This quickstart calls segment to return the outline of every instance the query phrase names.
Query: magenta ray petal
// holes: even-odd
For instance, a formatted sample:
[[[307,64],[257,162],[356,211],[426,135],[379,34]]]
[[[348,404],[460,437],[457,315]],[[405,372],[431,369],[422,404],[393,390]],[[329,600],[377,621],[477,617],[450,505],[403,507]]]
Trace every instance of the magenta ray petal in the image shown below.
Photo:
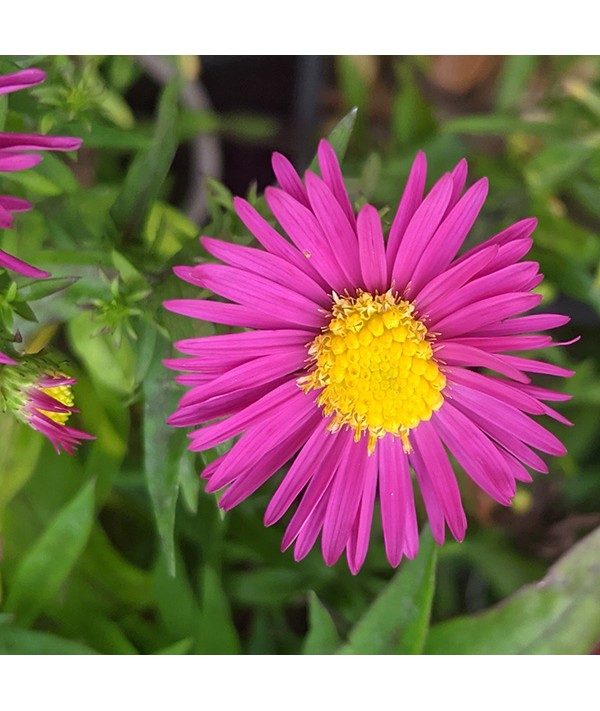
[[[305,256],[301,253],[264,219],[248,202],[236,196],[233,201],[234,207],[241,220],[262,246],[269,252],[284,259],[309,275],[322,285],[326,285],[326,282]]]
[[[481,392],[461,384],[456,384],[453,389],[453,399],[467,408],[472,412],[479,413],[487,420],[497,423],[499,427],[510,433],[518,432],[519,439],[541,451],[557,456],[562,456],[567,452],[563,444],[552,434],[515,407],[486,393]]]
[[[322,500],[337,471],[343,471],[352,445],[352,435],[345,430],[341,430],[336,437],[334,445],[326,454],[321,464],[314,473],[298,506],[288,525],[282,540],[282,550],[287,549],[299,535],[312,513]],[[327,503],[325,499],[324,503],[325,507]]]
[[[465,336],[457,338],[457,342],[484,350],[490,353],[501,353],[507,351],[529,350],[550,347],[557,344],[553,344],[550,336],[536,335],[518,336],[514,337],[506,336]]]
[[[294,462],[267,507],[264,517],[265,526],[273,525],[282,517],[312,477],[317,469],[323,462],[336,441],[336,437],[327,432],[328,419],[321,417],[320,423],[316,425],[312,434]]]
[[[163,302],[163,305],[166,309],[178,314],[202,320],[212,321],[216,323],[247,328],[276,329],[281,325],[281,321],[275,317],[256,312],[255,310],[241,305],[196,299],[176,299]]]
[[[272,166],[276,177],[282,189],[307,208],[309,207],[309,203],[305,188],[298,174],[286,157],[276,151],[272,157]]]
[[[279,330],[270,330],[252,331],[194,338],[180,340],[175,343],[175,347],[181,352],[191,355],[203,356],[224,355],[238,349],[251,357],[271,354],[273,350],[281,346],[308,344],[314,337],[314,333],[297,329],[283,329]]]
[[[446,298],[469,281],[483,269],[495,256],[499,248],[496,244],[473,255],[472,257],[460,263],[455,263],[447,270],[433,279],[415,296],[414,303],[421,313],[425,314],[432,303],[444,303]]]
[[[388,281],[384,241],[380,217],[376,209],[368,204],[361,208],[357,218],[357,228],[359,252],[359,257],[362,275],[362,280],[367,290],[373,292],[378,290],[381,294],[386,290]]]
[[[346,550],[348,563],[351,573],[356,575],[364,563],[368,551],[378,479],[377,458],[373,456],[366,459],[363,480],[363,487],[359,509]]]
[[[0,353],[0,364],[7,365],[15,365],[17,364],[15,360],[9,356],[1,352]]]
[[[244,409],[228,419],[216,422],[197,431],[193,432],[189,435],[193,442],[193,450],[198,451],[208,449],[225,440],[238,434],[253,425],[255,421],[267,416],[275,409],[282,407],[298,394],[298,389],[294,387],[293,381],[286,381]]]
[[[12,172],[29,169],[36,166],[41,162],[42,158],[41,156],[34,154],[16,154],[8,152],[9,151],[4,152],[0,150],[0,172]]]
[[[285,287],[270,281],[256,274],[252,274],[241,269],[217,264],[204,264],[193,268],[193,275],[199,285],[214,292],[214,293],[255,311],[294,325],[320,328],[324,322],[324,317],[319,311],[319,306],[309,299]],[[177,274],[181,277],[182,271],[178,270]]]
[[[512,379],[525,384],[530,382],[529,378],[522,373],[519,369],[505,362],[504,358],[465,344],[457,342],[448,341],[440,344],[436,352],[436,357],[444,363],[451,365],[458,365],[474,367],[485,367],[507,376]]]
[[[213,256],[231,266],[246,270],[254,274],[261,275],[267,279],[305,296],[321,306],[328,307],[331,301],[325,290],[307,274],[284,259],[264,251],[249,247],[227,243],[203,236],[200,241],[206,250]]]
[[[242,471],[252,469],[271,450],[315,415],[314,403],[308,397],[303,397],[301,392],[297,391],[296,396],[280,404],[275,408],[260,422],[256,423],[244,432],[242,436],[232,448],[218,469],[212,476],[206,490],[210,494],[229,484],[239,476]]]
[[[2,250],[0,250],[0,267],[14,271],[28,277],[37,278],[46,278],[50,276],[49,272],[37,268],[13,256]]]
[[[516,292],[486,298],[466,306],[458,312],[445,317],[435,324],[435,332],[443,334],[444,338],[449,338],[472,332],[508,317],[516,315],[535,307],[540,303],[542,295]]]
[[[465,185],[468,173],[468,162],[463,158],[458,163],[452,171],[451,176],[453,180],[453,190],[446,213],[447,216],[459,201],[461,195]]]
[[[379,471],[379,493],[381,505],[382,525],[386,555],[391,566],[396,567],[404,554],[413,559],[418,549],[418,531],[412,484],[408,464],[408,457],[404,454],[400,440],[396,438],[384,438],[379,449],[378,461]]]
[[[391,272],[391,280],[396,289],[402,291],[408,284],[412,277],[414,269],[420,258],[443,218],[451,196],[453,184],[452,179],[448,173],[439,180],[416,210],[402,237]]]
[[[339,470],[332,483],[328,504],[324,520],[321,540],[323,557],[327,565],[331,566],[338,560],[347,545],[359,507],[366,475],[367,463],[367,438],[363,437],[355,446],[350,448],[348,457],[343,470]]]
[[[267,188],[265,194],[268,205],[279,222],[306,260],[310,262],[330,287],[341,293],[347,284],[346,276],[335,255],[330,248],[322,249],[322,244],[328,244],[328,238],[324,235],[319,223],[313,213],[294,200],[286,193],[275,188]]]
[[[350,284],[361,284],[359,253],[357,237],[353,225],[349,221],[343,210],[325,183],[312,172],[307,171],[305,179],[310,202],[313,212],[316,217],[336,259]]]
[[[543,415],[543,406],[533,397],[522,390],[520,385],[501,380],[497,378],[463,368],[448,368],[446,372],[450,384],[457,383],[467,386],[492,396],[529,414]]]
[[[454,405],[481,429],[488,436],[517,459],[538,472],[547,473],[548,467],[540,457],[525,443],[521,437],[517,436],[510,429],[481,412],[466,405],[463,399],[459,397],[454,399]]]
[[[488,183],[486,179],[481,179],[470,188],[443,221],[435,233],[426,245],[414,270],[411,278],[412,288],[415,293],[424,285],[447,268],[461,246],[474,223],[486,198],[488,190]]]
[[[487,327],[477,335],[484,336],[517,335],[537,331],[550,330],[566,324],[570,321],[570,317],[556,314],[537,314],[533,315],[508,319],[491,327]]]
[[[34,68],[29,68],[17,72],[0,76],[0,95],[9,93],[33,86],[45,81],[46,75],[44,71]]]
[[[307,517],[296,539],[294,550],[294,560],[298,562],[307,556],[310,551],[313,547],[323,526],[325,516],[328,502],[328,497],[329,491],[318,501],[317,504]]]
[[[31,210],[32,206],[28,201],[10,196],[0,196],[0,207],[8,211],[13,212],[19,212]]]
[[[480,488],[501,504],[508,506],[515,493],[515,482],[509,470],[494,444],[490,440],[472,421],[446,400],[444,407],[433,413],[431,421],[438,434],[461,466]]]
[[[526,372],[538,373],[560,377],[571,377],[575,374],[574,371],[540,361],[508,355],[497,356],[502,359],[508,365],[519,369]]]
[[[173,426],[183,427],[196,426],[207,421],[233,414],[248,407],[274,389],[279,383],[283,383],[287,379],[279,378],[260,386],[244,389],[211,398],[206,401],[187,406],[184,404],[167,418],[167,423]]]
[[[191,397],[182,397],[182,403],[189,405],[206,401],[213,397],[236,391],[258,386],[295,372],[302,368],[304,360],[304,354],[298,350],[292,350],[288,352],[276,353],[256,359],[230,369],[210,382],[198,388]]]
[[[341,207],[345,214],[351,225],[355,225],[355,216],[345,187],[341,170],[335,152],[329,143],[325,140],[321,140],[318,147],[317,156],[322,178]]]
[[[8,150],[15,151],[32,151],[45,150],[74,151],[80,148],[82,140],[78,138],[49,136],[34,134],[0,133],[0,151]]]
[[[430,422],[424,421],[413,431],[413,440],[417,462],[416,473],[420,482],[427,479],[435,498],[435,503],[430,500],[428,510],[433,505],[437,506],[443,515],[441,532],[438,531],[438,542],[443,542],[444,536],[444,527],[443,520],[445,519],[452,534],[456,540],[463,541],[467,524],[456,479],[446,453],[433,426]]]
[[[530,237],[537,225],[537,219],[533,218],[526,218],[508,227],[487,240],[469,250],[456,261],[460,262],[481,250],[492,245],[505,246],[515,242],[520,242],[525,239],[531,245]],[[487,268],[497,268],[491,265]]]
[[[13,218],[11,214],[0,204],[0,228],[7,228],[12,226],[13,222]]]
[[[524,292],[528,291],[527,283],[537,272],[538,264],[525,262],[501,269],[495,274],[477,278],[457,289],[442,302],[436,304],[435,309],[431,306],[431,314],[428,322],[431,329],[435,330],[435,326],[441,319],[461,310],[465,307],[483,299],[508,293]]]
[[[277,444],[255,465],[251,468],[245,469],[229,486],[219,501],[219,507],[227,511],[239,504],[258,489],[304,445],[308,437],[321,417],[318,411],[314,411],[311,417],[301,423],[298,429],[292,431],[287,437]]]
[[[419,150],[413,163],[404,192],[401,199],[389,233],[386,252],[388,269],[391,274],[395,262],[400,244],[408,225],[422,201],[427,173],[427,166],[425,154]]]

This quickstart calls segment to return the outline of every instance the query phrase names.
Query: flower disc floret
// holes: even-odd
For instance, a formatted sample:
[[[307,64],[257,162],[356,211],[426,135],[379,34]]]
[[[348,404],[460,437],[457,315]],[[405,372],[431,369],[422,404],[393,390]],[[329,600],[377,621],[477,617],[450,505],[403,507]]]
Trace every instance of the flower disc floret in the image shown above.
[[[405,452],[411,452],[408,433],[422,421],[430,419],[433,412],[441,407],[446,379],[433,356],[432,341],[424,324],[414,314],[414,305],[389,291],[380,295],[359,291],[356,296],[339,296],[334,293],[330,324],[310,343],[309,352],[315,368],[297,381],[305,392],[315,389],[321,390],[317,400],[325,416],[333,415],[329,429],[334,432],[345,426],[354,430],[355,442],[366,432],[369,438],[369,452],[373,453],[377,441],[388,433],[401,438]]]

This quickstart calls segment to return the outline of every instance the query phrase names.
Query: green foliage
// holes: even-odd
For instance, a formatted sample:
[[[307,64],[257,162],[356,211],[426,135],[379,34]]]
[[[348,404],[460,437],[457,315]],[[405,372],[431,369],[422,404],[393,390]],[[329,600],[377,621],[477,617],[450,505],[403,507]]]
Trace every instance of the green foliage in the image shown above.
[[[552,568],[544,579],[533,585],[528,585],[496,607],[476,616],[459,618],[431,627],[426,652],[430,654],[585,654],[590,652],[600,636],[600,611],[597,593],[600,582],[600,568],[598,564],[600,548],[600,528],[579,543]]]
[[[419,556],[413,561],[405,561],[398,572],[349,633],[349,642],[339,650],[344,654],[420,654],[426,641],[435,583],[435,567],[437,555],[437,548],[427,528],[421,536]]]

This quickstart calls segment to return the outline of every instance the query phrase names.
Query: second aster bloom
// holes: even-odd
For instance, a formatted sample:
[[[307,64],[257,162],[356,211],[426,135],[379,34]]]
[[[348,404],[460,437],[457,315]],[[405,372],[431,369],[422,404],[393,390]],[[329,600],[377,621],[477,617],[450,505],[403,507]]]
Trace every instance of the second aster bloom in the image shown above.
[[[77,150],[81,144],[81,139],[70,137],[56,137],[33,134],[24,134],[0,132],[0,172],[12,172],[31,168],[39,164],[43,157],[38,152],[47,150],[70,151]],[[0,95],[31,87],[44,81],[46,75],[42,70],[32,68],[6,75],[0,75]],[[32,207],[27,201],[10,196],[0,195],[0,228],[10,228],[13,222],[13,213],[28,210]],[[26,276],[35,278],[48,277],[50,273],[32,266],[0,249],[0,267],[14,271]]]
[[[18,419],[46,436],[58,453],[62,450],[72,455],[82,441],[94,439],[94,436],[67,425],[72,414],[79,411],[74,407],[72,387],[77,380],[62,373],[53,362],[37,355],[27,356],[17,362],[13,361],[10,368],[0,368],[0,391],[5,407],[11,410]]]
[[[203,426],[191,433],[190,449],[202,452],[239,435],[234,445],[204,470],[208,493],[225,489],[218,504],[227,511],[250,495],[295,456],[267,509],[264,523],[271,526],[298,502],[283,538],[283,549],[295,542],[294,558],[303,559],[320,536],[324,561],[331,566],[345,550],[350,569],[357,573],[367,554],[375,502],[379,499],[386,554],[392,566],[417,553],[418,535],[412,472],[420,490],[435,541],[444,542],[446,525],[458,541],[465,536],[466,519],[449,454],[484,492],[503,505],[510,505],[518,481],[531,481],[530,469],[545,473],[548,467],[538,452],[560,456],[566,452],[561,442],[531,417],[545,415],[569,423],[545,403],[569,397],[532,384],[528,373],[567,377],[572,371],[513,353],[552,345],[551,338],[538,332],[564,325],[569,318],[553,314],[522,315],[539,305],[542,296],[531,292],[543,280],[536,262],[522,260],[531,247],[535,219],[518,222],[461,255],[457,255],[487,196],[488,184],[483,178],[463,193],[467,175],[465,160],[441,178],[425,196],[426,160],[419,152],[386,239],[377,209],[365,204],[355,216],[332,147],[324,140],[317,151],[322,178],[308,171],[303,182],[284,156],[274,155],[274,168],[281,188],[267,188],[266,201],[290,241],[276,230],[243,199],[234,201],[238,215],[262,246],[262,250],[203,238],[204,249],[224,263],[174,268],[179,277],[234,303],[186,298],[165,303],[173,312],[249,330],[243,332],[182,340],[175,346],[188,357],[168,360],[165,365],[186,372],[176,379],[190,388],[169,420],[173,426]]]

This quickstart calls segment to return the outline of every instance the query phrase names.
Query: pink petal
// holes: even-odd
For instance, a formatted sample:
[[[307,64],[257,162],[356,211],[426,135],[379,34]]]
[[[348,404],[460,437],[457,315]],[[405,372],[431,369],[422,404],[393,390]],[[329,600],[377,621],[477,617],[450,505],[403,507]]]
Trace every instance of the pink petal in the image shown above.
[[[384,240],[380,217],[376,209],[370,205],[364,205],[359,212],[357,219],[357,229],[360,261],[363,283],[368,291],[382,293],[386,290],[388,283]]]
[[[405,231],[398,249],[391,273],[392,286],[401,293],[412,279],[415,267],[442,220],[451,197],[453,182],[450,174],[445,174],[435,185],[416,210]]]
[[[398,250],[408,225],[422,201],[427,172],[427,164],[425,154],[419,150],[414,161],[401,199],[389,233],[386,252],[388,269],[391,274],[396,259]]]
[[[308,208],[309,204],[308,198],[300,177],[288,159],[280,153],[276,152],[272,156],[272,167],[278,182],[283,190],[300,203]]]
[[[317,154],[318,161],[322,177],[329,189],[344,212],[351,225],[355,225],[355,219],[353,210],[345,187],[341,169],[334,150],[326,140],[322,139],[319,143]]]

